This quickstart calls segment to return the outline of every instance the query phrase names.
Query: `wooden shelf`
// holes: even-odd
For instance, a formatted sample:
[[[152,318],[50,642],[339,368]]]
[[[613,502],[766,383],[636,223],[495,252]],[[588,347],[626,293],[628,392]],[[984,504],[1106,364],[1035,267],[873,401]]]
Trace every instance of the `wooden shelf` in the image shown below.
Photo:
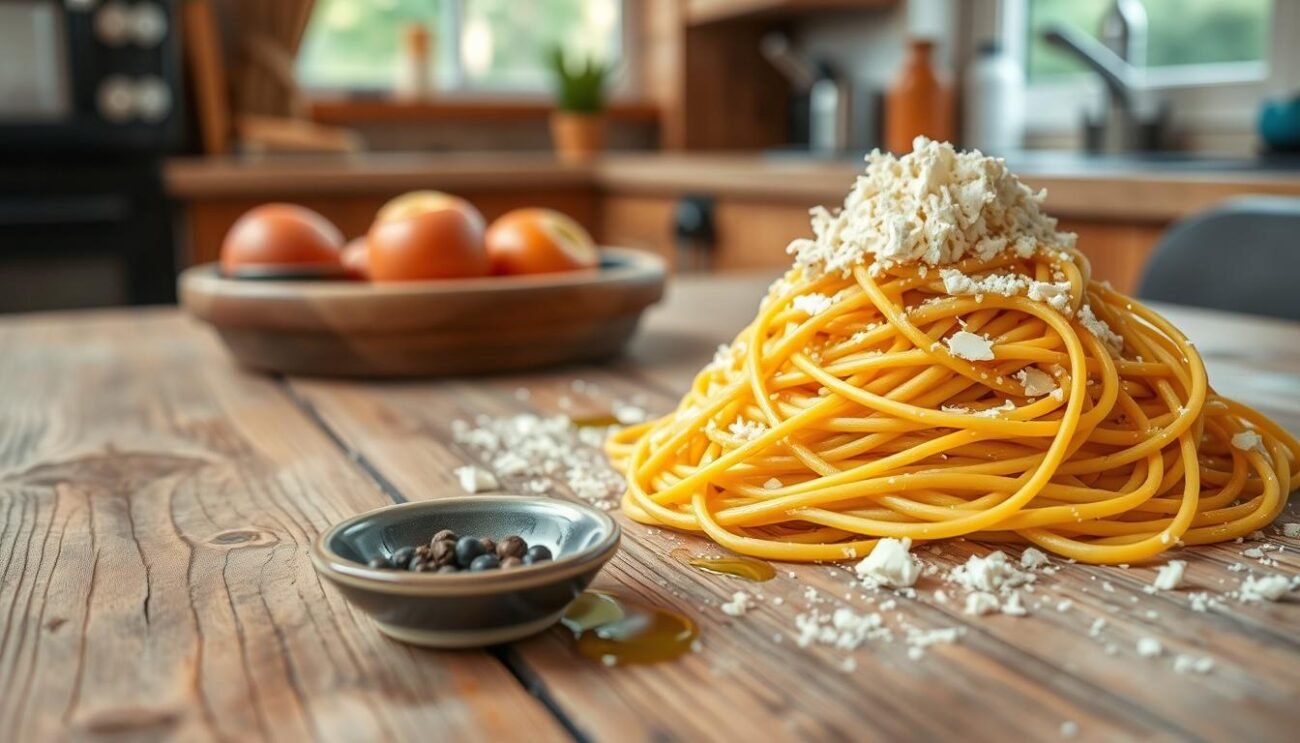
[[[898,0],[688,0],[686,8],[686,20],[689,25],[701,25],[725,21],[769,17],[784,17],[825,10],[847,10],[886,7],[898,4]]]
[[[548,101],[536,100],[498,100],[432,99],[415,101],[375,98],[317,98],[310,102],[310,117],[318,123],[338,125],[389,123],[418,123],[444,121],[500,121],[545,120],[555,108]],[[655,123],[659,120],[659,108],[654,104],[646,101],[614,102],[606,112],[612,120]]]

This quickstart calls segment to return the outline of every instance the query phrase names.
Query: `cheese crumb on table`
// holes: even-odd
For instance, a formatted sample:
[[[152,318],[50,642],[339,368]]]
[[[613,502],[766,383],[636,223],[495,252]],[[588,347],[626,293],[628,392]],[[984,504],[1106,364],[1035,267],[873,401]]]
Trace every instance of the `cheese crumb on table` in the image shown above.
[[[1215,664],[1214,659],[1206,656],[1199,657],[1185,654],[1180,654],[1175,658],[1173,667],[1175,672],[1180,673],[1184,673],[1193,672],[1203,674],[1209,673],[1214,668]]]
[[[490,472],[480,467],[472,465],[468,465],[455,468],[454,472],[462,488],[466,493],[473,494],[492,491],[499,489],[499,483],[496,477]]]
[[[1249,576],[1243,581],[1240,592],[1241,600],[1247,602],[1276,601],[1295,587],[1291,580],[1282,575],[1267,575],[1263,576]]]
[[[1290,538],[1300,538],[1300,522],[1291,522],[1280,525],[1283,536]]]
[[[891,538],[882,538],[876,544],[869,555],[856,565],[854,569],[859,578],[872,586],[909,587],[915,584],[922,571],[922,563],[909,552],[911,544],[910,537],[899,540]]]
[[[1150,637],[1144,637],[1139,639],[1136,645],[1136,649],[1139,656],[1146,658],[1159,656],[1163,653],[1163,649],[1162,645],[1158,639]]]
[[[1023,568],[1030,569],[1037,569],[1046,566],[1050,564],[1050,560],[1047,554],[1041,550],[1031,546],[1026,548],[1022,553],[1020,559],[1020,564]]]
[[[749,609],[753,608],[754,603],[751,595],[743,591],[736,591],[732,596],[730,600],[720,606],[721,611],[729,616],[738,617],[744,615]]]
[[[1182,583],[1187,563],[1182,560],[1171,560],[1159,567],[1157,575],[1147,592],[1164,591],[1174,590],[1179,587]]]

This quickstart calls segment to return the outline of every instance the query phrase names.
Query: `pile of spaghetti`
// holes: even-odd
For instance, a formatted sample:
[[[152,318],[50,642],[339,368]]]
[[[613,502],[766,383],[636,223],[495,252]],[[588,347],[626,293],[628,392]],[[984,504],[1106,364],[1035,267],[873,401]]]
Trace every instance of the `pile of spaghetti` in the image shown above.
[[[771,287],[754,320],[700,372],[674,414],[616,432],[606,449],[629,483],[622,506],[637,521],[706,534],[720,545],[743,554],[792,561],[838,560],[865,556],[881,536],[925,541],[964,536],[989,541],[1022,541],[1086,563],[1133,563],[1178,545],[1218,542],[1249,534],[1274,520],[1300,482],[1300,443],[1268,418],[1211,390],[1199,353],[1175,327],[1143,305],[1090,278],[1088,261],[1040,209],[1042,194],[1031,193],[999,160],[918,138],[913,153],[900,158],[874,153],[840,211],[813,210],[814,239],[794,241],[795,266]]]

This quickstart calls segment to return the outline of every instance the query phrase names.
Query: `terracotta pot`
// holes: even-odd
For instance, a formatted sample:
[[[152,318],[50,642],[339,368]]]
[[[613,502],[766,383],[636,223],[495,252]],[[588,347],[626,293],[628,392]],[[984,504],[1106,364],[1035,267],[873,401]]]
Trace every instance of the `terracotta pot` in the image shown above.
[[[550,121],[552,137],[557,154],[562,161],[579,161],[588,159],[603,151],[605,144],[605,118],[603,114],[585,114],[557,110],[552,113]]]

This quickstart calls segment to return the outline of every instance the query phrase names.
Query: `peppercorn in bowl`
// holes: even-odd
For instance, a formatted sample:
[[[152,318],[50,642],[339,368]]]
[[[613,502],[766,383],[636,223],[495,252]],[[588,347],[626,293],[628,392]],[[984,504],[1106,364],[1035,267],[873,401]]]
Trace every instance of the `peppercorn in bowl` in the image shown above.
[[[598,509],[560,499],[508,496],[455,497],[407,503],[376,509],[342,521],[321,534],[311,547],[311,559],[318,573],[338,589],[348,601],[372,617],[382,632],[405,643],[446,648],[476,647],[511,641],[535,634],[554,624],[617,550],[621,531],[614,520]]]

